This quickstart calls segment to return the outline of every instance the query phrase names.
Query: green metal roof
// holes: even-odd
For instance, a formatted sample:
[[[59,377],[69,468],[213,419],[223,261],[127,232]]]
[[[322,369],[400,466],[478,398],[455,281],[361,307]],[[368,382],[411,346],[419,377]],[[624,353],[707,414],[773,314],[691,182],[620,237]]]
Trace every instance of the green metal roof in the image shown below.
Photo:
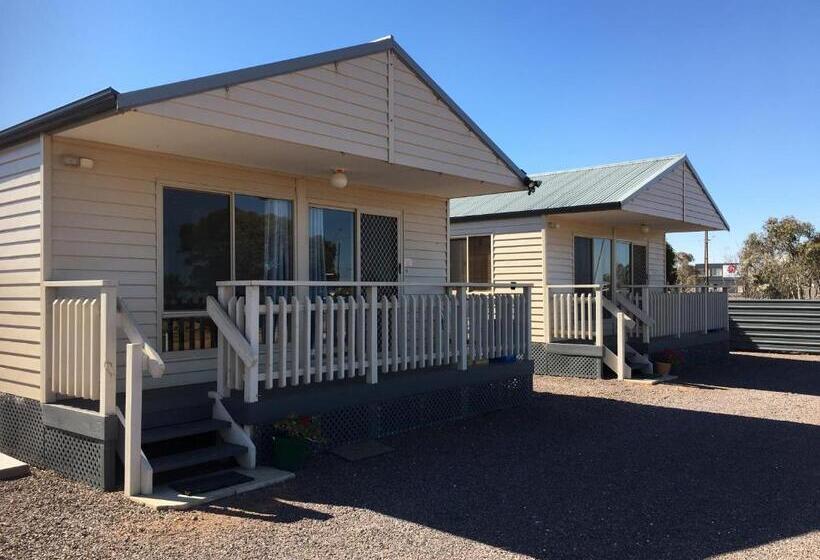
[[[455,219],[502,214],[530,214],[615,208],[662,173],[687,157],[682,154],[669,156],[530,175],[532,179],[541,181],[541,185],[530,196],[525,192],[514,192],[452,199],[450,203],[450,217]]]

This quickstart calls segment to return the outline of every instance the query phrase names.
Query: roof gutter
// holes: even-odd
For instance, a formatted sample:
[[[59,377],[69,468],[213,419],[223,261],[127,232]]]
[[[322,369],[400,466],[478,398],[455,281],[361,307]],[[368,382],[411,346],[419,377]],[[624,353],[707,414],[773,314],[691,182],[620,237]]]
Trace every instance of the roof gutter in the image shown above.
[[[88,96],[28,120],[1,131],[0,132],[0,150],[38,136],[42,133],[53,132],[91,119],[115,113],[117,109],[117,100],[119,93],[111,88],[106,88]]]
[[[450,219],[451,223],[457,223],[504,219],[545,215],[569,214],[576,213],[593,211],[614,210],[621,210],[623,205],[619,202],[612,202],[610,203],[593,204],[556,208],[527,210],[523,211],[508,212],[451,217]]]

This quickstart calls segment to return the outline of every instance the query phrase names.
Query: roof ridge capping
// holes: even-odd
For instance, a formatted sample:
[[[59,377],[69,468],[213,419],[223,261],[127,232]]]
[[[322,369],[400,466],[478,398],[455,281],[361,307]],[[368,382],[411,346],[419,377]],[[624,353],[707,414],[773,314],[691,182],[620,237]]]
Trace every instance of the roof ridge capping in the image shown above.
[[[679,153],[666,156],[653,157],[596,165],[564,169],[560,170],[531,173],[530,177],[537,177],[591,170],[600,169],[645,163],[662,161],[667,160],[675,163],[687,157],[685,153]]]

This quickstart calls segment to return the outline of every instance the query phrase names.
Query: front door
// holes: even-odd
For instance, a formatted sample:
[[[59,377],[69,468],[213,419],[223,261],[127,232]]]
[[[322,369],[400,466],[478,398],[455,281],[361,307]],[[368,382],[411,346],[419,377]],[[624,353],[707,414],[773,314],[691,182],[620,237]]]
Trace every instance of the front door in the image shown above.
[[[367,213],[362,212],[360,216],[360,259],[361,281],[366,282],[395,283],[400,281],[401,269],[399,243],[399,217]],[[379,288],[379,298],[384,295],[388,297],[399,294],[397,288],[393,287]]]

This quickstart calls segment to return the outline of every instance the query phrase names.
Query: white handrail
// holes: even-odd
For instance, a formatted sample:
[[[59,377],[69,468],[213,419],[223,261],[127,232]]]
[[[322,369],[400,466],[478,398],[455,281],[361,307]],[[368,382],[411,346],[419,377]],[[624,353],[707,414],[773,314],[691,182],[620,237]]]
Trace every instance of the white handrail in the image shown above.
[[[647,315],[631,301],[621,294],[616,292],[615,294],[615,300],[619,307],[623,307],[629,313],[631,317],[649,326],[654,325],[655,322],[653,318]]]
[[[630,326],[634,326],[635,322],[633,318],[626,314],[612,302],[612,301],[605,297],[602,298],[603,307],[608,311],[614,316],[617,317],[618,313],[623,313],[624,316],[623,321]]]
[[[378,282],[356,281],[276,281],[260,280],[245,280],[243,281],[221,281],[216,283],[217,287],[346,287],[420,287],[465,288],[471,289],[484,288],[505,288],[512,289],[532,287],[532,284],[519,282],[499,283],[447,283],[425,282]]]
[[[252,367],[258,364],[258,357],[253,351],[250,344],[245,337],[228,316],[220,304],[212,296],[208,296],[207,301],[207,309],[208,315],[245,365],[247,367]]]
[[[161,378],[165,371],[165,364],[158,352],[150,344],[139,326],[134,319],[122,298],[117,298],[117,302],[119,313],[119,326],[125,333],[131,343],[142,344],[143,351],[148,359],[148,368],[150,373],[153,378]]]

